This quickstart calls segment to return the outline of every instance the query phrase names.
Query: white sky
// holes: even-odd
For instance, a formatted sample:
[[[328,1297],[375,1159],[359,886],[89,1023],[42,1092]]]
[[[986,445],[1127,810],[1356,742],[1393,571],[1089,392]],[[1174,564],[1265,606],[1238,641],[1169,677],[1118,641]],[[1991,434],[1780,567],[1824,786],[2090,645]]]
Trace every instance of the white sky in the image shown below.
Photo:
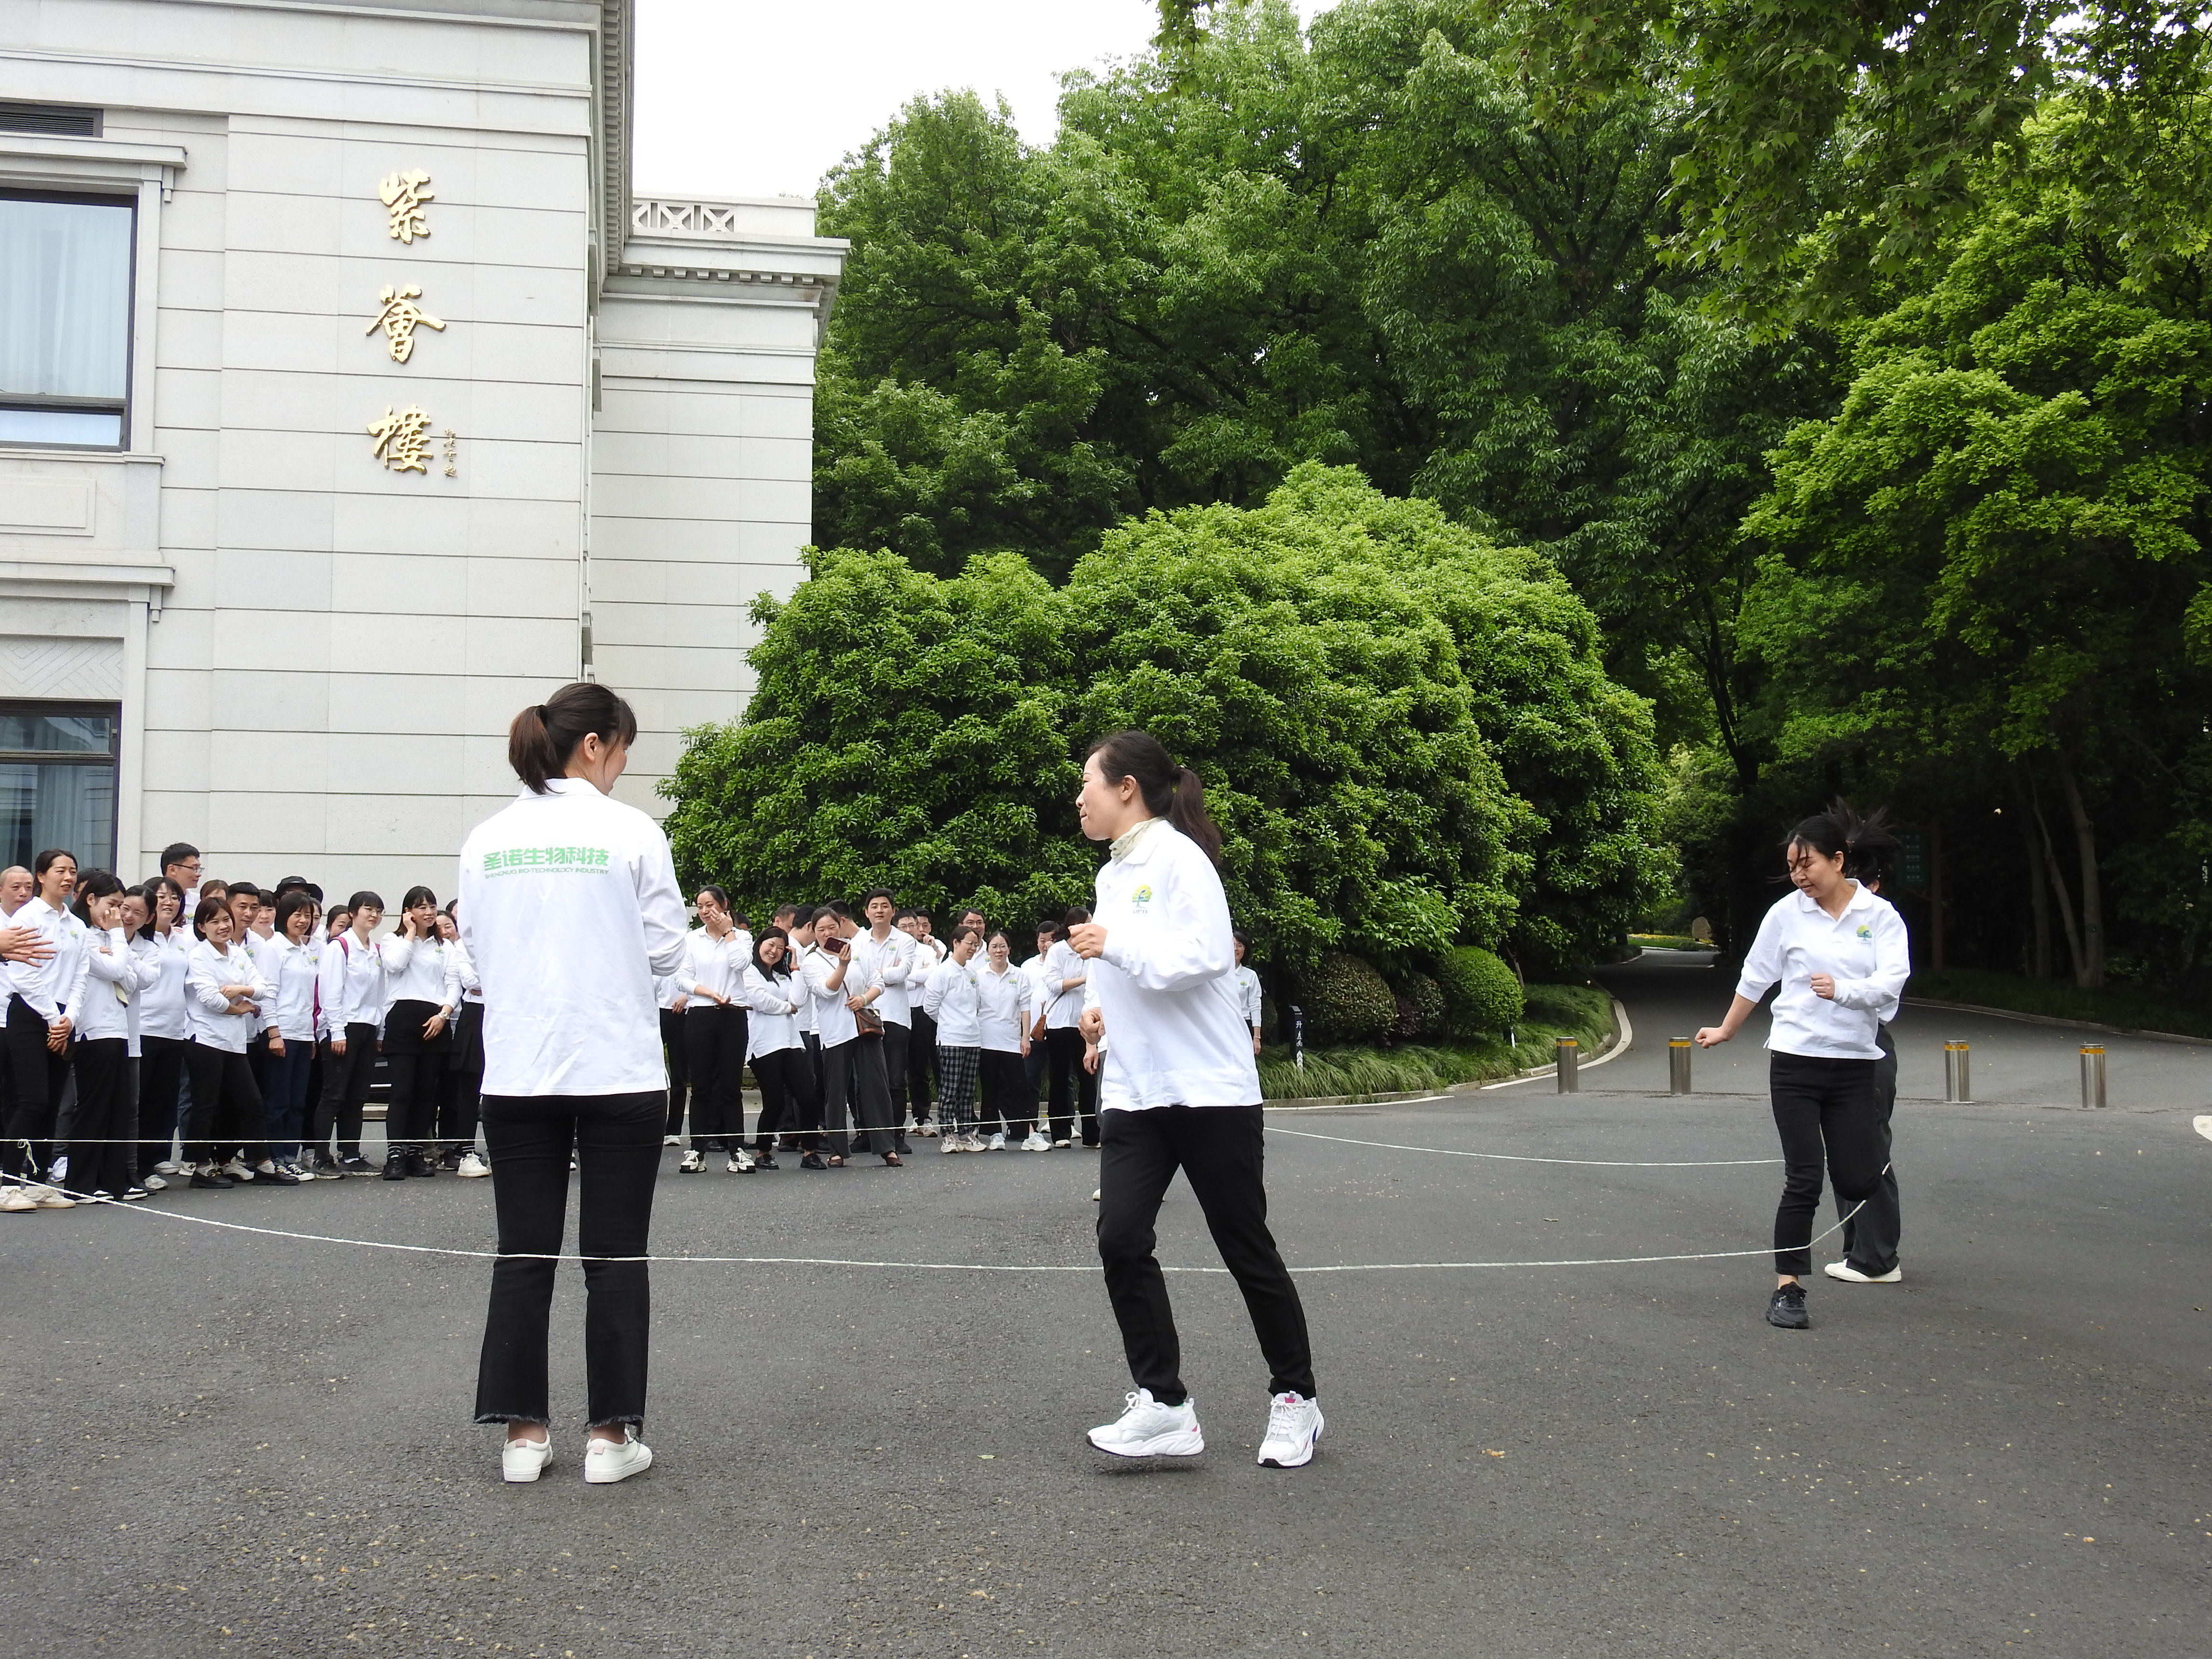
[[[1025,140],[1042,144],[1054,136],[1059,72],[1139,52],[1158,25],[1153,0],[839,0],[811,5],[760,0],[640,0],[637,21],[634,180],[639,192],[716,196],[813,195],[823,172],[877,131],[913,94],[953,87],[1006,95]],[[1309,20],[1326,0],[1298,0]]]

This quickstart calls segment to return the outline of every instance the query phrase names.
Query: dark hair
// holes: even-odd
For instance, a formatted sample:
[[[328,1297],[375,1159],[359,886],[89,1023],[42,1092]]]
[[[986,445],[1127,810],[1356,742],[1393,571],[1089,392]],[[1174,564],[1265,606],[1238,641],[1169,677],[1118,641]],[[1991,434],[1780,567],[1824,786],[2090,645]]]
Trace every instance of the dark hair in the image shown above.
[[[218,915],[228,916],[229,913],[227,901],[221,898],[207,897],[202,899],[197,907],[192,921],[192,926],[196,935],[204,939],[204,925]]]
[[[147,905],[148,919],[139,929],[137,937],[149,941],[156,937],[155,927],[158,916],[158,900],[160,890],[166,888],[176,896],[180,915],[184,896],[180,885],[167,876],[156,876],[146,879],[137,890]]]
[[[280,900],[289,893],[295,890],[307,892],[320,904],[324,894],[319,885],[301,876],[290,876],[279,880],[275,890],[276,896]]]
[[[698,890],[698,896],[702,897],[711,896],[726,912],[729,909],[729,900],[726,890],[718,884],[708,884]]]
[[[343,908],[349,913],[358,913],[363,907],[373,908],[381,913],[386,908],[380,896],[373,891],[364,890],[353,894]]]
[[[789,931],[795,932],[811,926],[822,912],[817,907],[803,905],[795,908],[792,913],[792,918],[788,926]]]
[[[188,843],[178,842],[168,845],[160,855],[159,865],[163,872],[171,866],[198,859],[200,855],[200,850]]]
[[[896,909],[897,901],[895,895],[889,888],[877,887],[868,890],[861,898],[859,908],[863,911],[877,898],[881,897],[891,902]]]
[[[836,916],[841,921],[852,920],[854,915],[852,908],[842,902],[833,902],[819,906],[816,913],[817,917],[825,914]]]
[[[987,949],[990,944],[997,940],[1007,939],[1004,927],[989,927],[984,933],[982,941]],[[1008,940],[1010,950],[1012,941]]]
[[[241,895],[252,896],[258,900],[263,896],[257,885],[248,881],[241,881],[228,884],[227,890],[228,897],[234,898]]]
[[[37,854],[33,867],[34,878],[40,880],[57,860],[66,858],[76,866],[77,861],[73,853],[64,848],[48,848]]]
[[[342,930],[333,925],[343,916],[349,927],[354,912],[344,902],[339,902],[332,905],[326,912],[324,918],[328,933],[333,938]]]
[[[1047,916],[1039,920],[1035,929],[1036,933],[1048,936],[1055,940],[1063,937],[1063,922],[1057,917]]]
[[[1241,930],[1232,929],[1232,939],[1235,943],[1244,945],[1249,951],[1250,947],[1250,941],[1249,936]]]
[[[204,878],[198,890],[203,896],[210,893],[211,890],[218,890],[226,898],[229,890],[229,884],[221,878]]]
[[[1102,778],[1111,786],[1124,778],[1133,778],[1149,811],[1156,817],[1164,817],[1218,862],[1222,836],[1206,810],[1202,781],[1195,772],[1174,762],[1164,747],[1149,733],[1132,729],[1112,733],[1093,744],[1088,757],[1097,760]]]
[[[795,904],[786,902],[778,905],[771,914],[772,920],[787,915],[796,917],[801,908]]]
[[[1063,932],[1076,926],[1086,924],[1091,921],[1091,913],[1081,906],[1069,908],[1061,916],[1060,924]]]
[[[436,905],[434,892],[428,887],[418,884],[407,890],[400,907],[403,912],[410,909],[419,903],[428,902],[434,908]]]
[[[955,945],[964,938],[981,938],[981,930],[965,925],[955,927],[947,942],[948,945]]]
[[[81,872],[74,890],[75,896],[70,908],[81,921],[88,926],[93,925],[87,902],[89,898],[106,896],[127,890],[121,880],[111,872],[100,868]]]
[[[302,910],[319,911],[319,903],[305,890],[295,890],[277,902],[275,927],[277,933],[284,934],[290,918]]]
[[[639,730],[635,715],[629,702],[605,686],[592,682],[574,682],[566,685],[543,703],[523,709],[511,722],[508,737],[508,762],[520,778],[535,794],[547,794],[549,781],[562,775],[575,750],[587,735],[596,735],[610,745],[634,743]]]
[[[1844,876],[1857,881],[1881,880],[1887,875],[1891,860],[1899,848],[1898,838],[1887,827],[1887,809],[1879,809],[1863,816],[1838,797],[1823,811],[1801,820],[1782,842],[1785,856],[1792,847],[1805,846],[1824,858],[1843,855]]]
[[[793,951],[787,933],[781,927],[769,926],[756,939],[751,966],[765,975],[789,975],[792,970]],[[763,960],[761,954],[762,946],[771,939],[781,941],[785,948],[777,963],[771,964]]]

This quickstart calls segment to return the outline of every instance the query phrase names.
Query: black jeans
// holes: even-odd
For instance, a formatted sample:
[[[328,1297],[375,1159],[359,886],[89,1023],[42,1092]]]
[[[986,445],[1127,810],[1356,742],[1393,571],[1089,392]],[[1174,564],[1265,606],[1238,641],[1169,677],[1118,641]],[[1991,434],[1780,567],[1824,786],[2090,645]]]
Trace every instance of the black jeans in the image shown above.
[[[264,1066],[265,1125],[273,1158],[288,1160],[299,1157],[307,1127],[308,1076],[313,1058],[313,1045],[304,1039],[286,1042],[283,1054],[269,1054]]]
[[[319,1153],[328,1152],[335,1132],[337,1158],[357,1158],[361,1152],[364,1105],[368,1097],[378,1048],[378,1027],[368,1023],[349,1023],[344,1028],[345,1052],[337,1054],[328,1039],[323,1044],[324,1091],[315,1106],[311,1133],[313,1150]]]
[[[1181,1106],[1104,1114],[1097,1236],[1106,1285],[1134,1381],[1164,1404],[1178,1405],[1188,1396],[1180,1376],[1180,1345],[1163,1273],[1155,1255],[1155,1223],[1165,1191],[1178,1167],[1184,1172],[1224,1261],[1242,1291],[1270,1373],[1270,1395],[1291,1391],[1316,1398],[1309,1335],[1301,1301],[1266,1222],[1263,1109],[1255,1106],[1191,1108]]]
[[[685,1018],[687,1011],[662,1008],[658,1012],[669,1085],[665,1134],[674,1136],[683,1134],[686,1107],[690,1093]]]
[[[915,1124],[927,1123],[931,1117],[936,1069],[937,1029],[935,1020],[920,1007],[918,994],[910,1016],[911,1021],[907,1054],[908,1099]]]
[[[187,1159],[206,1164],[216,1160],[216,1125],[222,1124],[222,1150],[237,1149],[247,1164],[252,1165],[269,1157],[264,1137],[263,1103],[246,1054],[221,1048],[193,1038],[186,1047],[186,1065],[191,1085],[191,1100],[185,1127]]]
[[[484,1060],[483,1043],[483,1004],[464,1000],[456,1013],[456,1041],[442,1079],[440,1101],[438,1133],[442,1148],[455,1154],[473,1152],[477,1142]]]
[[[823,1048],[825,1120],[832,1152],[844,1157],[857,1150],[884,1154],[896,1151],[896,1133],[892,1124],[883,1044],[878,1036],[857,1036],[846,1042]],[[856,1106],[858,1134],[848,1136],[848,1096]]]
[[[549,1327],[557,1262],[516,1256],[553,1256],[562,1252],[572,1149],[580,1170],[579,1252],[589,1259],[583,1264],[586,1296],[585,1340],[590,1427],[642,1425],[647,1391],[650,1311],[649,1269],[643,1261],[606,1260],[645,1255],[666,1109],[665,1091],[615,1095],[483,1097],[481,1118],[491,1158],[500,1259],[494,1266],[479,1373],[475,1421],[550,1424]]]
[[[136,1176],[140,1183],[161,1162],[168,1161],[179,1116],[179,1094],[186,1041],[145,1035],[141,1040],[142,1053],[138,1114],[140,1143],[136,1156]]]
[[[435,1131],[442,1074],[452,1049],[450,1024],[434,1038],[424,1038],[423,1027],[438,1012],[438,1006],[417,999],[396,1001],[387,1012],[381,1048],[390,1087],[386,1127],[386,1154],[421,1152]]]
[[[131,1082],[126,1039],[118,1037],[76,1041],[71,1046],[76,1079],[77,1102],[68,1146],[70,1189],[87,1193],[101,1190],[118,1194],[133,1182],[129,1177],[114,1185],[114,1172],[123,1169],[132,1149],[112,1143],[135,1136],[135,1113],[131,1110]]]
[[[1876,1109],[1879,1121],[1879,1148],[1882,1166],[1873,1191],[1851,1218],[1845,1221],[1842,1233],[1845,1261],[1856,1270],[1876,1277],[1896,1267],[1901,1226],[1898,1181],[1892,1164],[1892,1119],[1896,1095],[1898,1065],[1894,1043],[1888,1025],[1880,1026],[1876,1040],[1883,1056],[1875,1064]],[[1839,1206],[1848,1216],[1852,1207],[1839,1200]]]
[[[881,1035],[892,1125],[902,1133],[908,1120],[908,1110],[911,1034],[909,1026],[885,1018]]]
[[[1018,1053],[985,1048],[981,1050],[979,1071],[981,1102],[980,1133],[987,1136],[1002,1130],[1011,1140],[1025,1138],[1032,1128],[1036,1103],[1027,1079],[1024,1057]]]
[[[5,1036],[8,1061],[9,1102],[5,1121],[5,1144],[0,1144],[0,1166],[9,1175],[35,1176],[50,1163],[54,1151],[50,1143],[69,1067],[68,1053],[55,1054],[47,1048],[48,1024],[20,995],[11,994],[8,1002]],[[23,1153],[17,1142],[31,1141],[31,1168],[25,1168]]]
[[[686,1066],[691,1092],[690,1151],[702,1152],[716,1140],[733,1156],[744,1144],[742,1079],[748,1035],[748,1018],[745,1008],[722,1006],[706,997],[695,997],[683,1016]]]
[[[1049,1070],[1049,1107],[1054,1139],[1072,1139],[1070,1126],[1079,1112],[1082,1144],[1087,1146],[1098,1145],[1097,1078],[1082,1066],[1086,1045],[1079,1028],[1073,1027],[1047,1028],[1046,1038]]]
[[[1785,1164],[1785,1183],[1775,1220],[1775,1271],[1779,1274],[1804,1276],[1811,1272],[1810,1243],[1822,1189],[1824,1163],[1840,1205],[1847,1208],[1872,1194],[1883,1159],[1875,1077],[1876,1060],[1795,1055],[1777,1051],[1771,1054],[1770,1085],[1772,1107]]]
[[[807,1121],[818,1127],[820,1121],[818,1101],[813,1091],[813,1073],[803,1047],[755,1054],[750,1062],[762,1094],[762,1108],[757,1124],[757,1150],[764,1157],[772,1154],[777,1135],[790,1133]],[[810,1133],[799,1138],[805,1150],[817,1150],[820,1135]]]

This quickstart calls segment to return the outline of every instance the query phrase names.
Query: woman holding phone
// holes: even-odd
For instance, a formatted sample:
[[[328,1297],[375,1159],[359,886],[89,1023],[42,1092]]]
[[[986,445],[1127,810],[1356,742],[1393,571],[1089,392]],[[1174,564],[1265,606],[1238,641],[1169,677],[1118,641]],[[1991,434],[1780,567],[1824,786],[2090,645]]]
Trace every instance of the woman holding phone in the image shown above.
[[[434,1138],[442,1069],[452,1048],[447,1031],[459,987],[449,985],[447,951],[437,929],[438,905],[431,889],[417,885],[404,896],[399,930],[374,947],[385,977],[382,1045],[391,1090],[386,1127],[387,1158],[381,1175],[386,1182],[437,1174],[434,1154],[429,1149]]]

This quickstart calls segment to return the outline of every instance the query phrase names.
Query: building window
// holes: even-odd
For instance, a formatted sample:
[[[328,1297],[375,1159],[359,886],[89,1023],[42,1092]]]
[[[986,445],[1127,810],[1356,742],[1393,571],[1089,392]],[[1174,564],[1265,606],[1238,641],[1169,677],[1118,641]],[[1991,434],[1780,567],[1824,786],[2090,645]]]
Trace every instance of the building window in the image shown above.
[[[0,191],[0,443],[112,448],[124,447],[129,369],[135,204],[125,198]]]
[[[46,702],[0,702],[0,864],[30,866],[39,851],[61,848],[73,854],[81,868],[114,868],[116,827],[116,748],[120,712],[118,705]]]

